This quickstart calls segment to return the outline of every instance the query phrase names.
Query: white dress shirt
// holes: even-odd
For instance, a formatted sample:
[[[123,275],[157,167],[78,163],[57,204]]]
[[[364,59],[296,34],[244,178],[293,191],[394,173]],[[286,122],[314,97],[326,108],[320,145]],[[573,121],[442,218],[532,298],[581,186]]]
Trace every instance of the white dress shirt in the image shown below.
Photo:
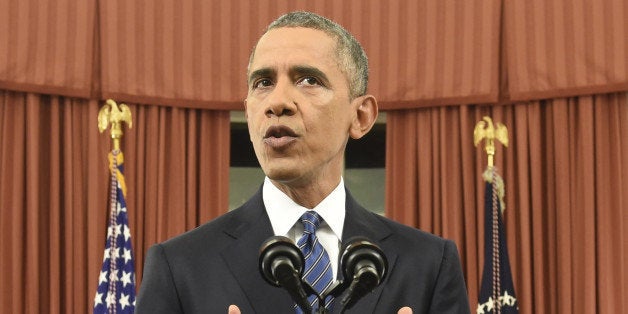
[[[344,187],[344,182],[342,176],[337,187],[322,201],[313,209],[306,208],[296,203],[280,190],[266,177],[263,187],[263,201],[275,235],[281,235],[292,239],[296,243],[303,234],[304,228],[299,219],[306,211],[311,210],[316,212],[321,216],[323,220],[317,230],[316,235],[329,256],[334,277],[337,278],[339,253],[345,216],[345,205],[346,193]]]

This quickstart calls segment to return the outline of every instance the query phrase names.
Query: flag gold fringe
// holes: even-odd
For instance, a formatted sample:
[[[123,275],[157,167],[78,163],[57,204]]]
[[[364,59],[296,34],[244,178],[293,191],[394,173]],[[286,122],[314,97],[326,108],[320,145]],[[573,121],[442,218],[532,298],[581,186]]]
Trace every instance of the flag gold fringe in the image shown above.
[[[495,185],[497,189],[497,195],[499,199],[501,207],[501,213],[503,213],[506,208],[504,199],[505,195],[505,185],[503,180],[501,176],[496,171],[495,167],[491,167],[486,169],[482,175],[484,181],[489,183],[493,183],[493,178],[495,178]]]
[[[123,193],[124,197],[126,197],[126,192],[127,190],[124,176],[121,172],[117,167],[118,166],[124,163],[124,157],[122,152],[120,151],[115,155],[116,159],[114,164],[114,154],[111,152],[108,154],[109,166],[110,171],[112,175],[115,175],[118,183]]]

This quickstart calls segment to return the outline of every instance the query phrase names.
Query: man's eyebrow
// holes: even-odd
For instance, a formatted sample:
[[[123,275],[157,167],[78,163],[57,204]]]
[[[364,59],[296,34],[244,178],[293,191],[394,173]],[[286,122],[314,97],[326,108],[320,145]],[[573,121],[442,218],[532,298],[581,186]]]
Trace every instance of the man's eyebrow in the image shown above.
[[[248,84],[250,85],[257,79],[261,77],[268,77],[273,76],[275,72],[273,69],[269,68],[262,68],[254,71],[250,73],[248,80]]]
[[[322,71],[315,67],[310,66],[298,65],[296,66],[291,67],[290,71],[292,75],[305,76],[311,76],[316,77],[322,80],[324,84],[329,84],[329,80],[326,74]]]

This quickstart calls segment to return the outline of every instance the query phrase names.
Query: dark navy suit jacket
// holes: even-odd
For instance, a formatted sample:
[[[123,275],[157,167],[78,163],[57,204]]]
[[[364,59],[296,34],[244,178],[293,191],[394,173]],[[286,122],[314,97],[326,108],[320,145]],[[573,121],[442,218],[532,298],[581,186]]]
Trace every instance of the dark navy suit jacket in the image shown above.
[[[144,273],[137,302],[136,313],[226,313],[229,305],[236,304],[243,313],[294,313],[292,300],[287,292],[281,288],[274,287],[265,282],[258,270],[258,254],[261,243],[274,234],[262,200],[261,188],[249,201],[242,206],[195,229],[150,248],[145,261]],[[358,204],[347,191],[343,241],[357,235],[367,237],[380,246],[388,259],[389,271],[383,283],[370,293],[358,301],[356,305],[345,313],[396,313],[399,308],[409,305],[415,313],[466,313],[470,311],[465,283],[456,246],[453,242],[395,222],[368,211]],[[335,306],[334,313],[338,312],[340,306]]]

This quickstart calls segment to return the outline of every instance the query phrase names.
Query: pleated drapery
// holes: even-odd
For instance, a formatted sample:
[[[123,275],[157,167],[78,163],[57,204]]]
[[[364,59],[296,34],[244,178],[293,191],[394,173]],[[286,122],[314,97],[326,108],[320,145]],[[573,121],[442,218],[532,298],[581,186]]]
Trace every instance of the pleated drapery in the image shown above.
[[[1,274],[0,301],[2,313],[90,313],[103,256],[108,214],[108,166],[107,155],[110,145],[109,135],[98,134],[96,117],[100,108],[97,101],[80,100],[18,92],[0,91],[0,228],[0,264]],[[123,142],[127,188],[127,203],[138,278],[141,281],[144,254],[148,246],[190,229],[226,211],[228,207],[229,116],[227,112],[131,105],[134,122],[133,129],[126,131]]]
[[[371,77],[370,92],[378,96],[383,109],[394,109],[528,100],[628,90],[628,6],[623,0],[583,1],[551,0],[472,0],[460,2],[451,0],[393,1],[364,0],[299,2],[286,0],[234,1],[213,2],[193,0],[132,1],[116,0],[90,2],[70,0],[42,4],[35,0],[0,0],[0,49],[0,88],[77,97],[94,96],[138,103],[213,109],[241,110],[246,91],[246,68],[251,48],[269,21],[288,11],[307,10],[328,16],[348,28],[363,44],[370,57]]]
[[[512,100],[527,100],[603,93],[628,90],[628,4],[625,0],[579,1],[557,0],[515,0],[504,2],[504,35],[503,49],[507,55],[501,67],[507,68],[508,92]]]
[[[294,10],[307,10],[323,14],[346,26],[363,44],[369,55],[371,72],[370,91],[380,97],[384,108],[416,106],[419,99],[422,105],[468,102],[489,102],[498,100],[498,44],[501,2],[497,0],[476,0],[462,2],[460,6],[451,1],[396,1],[384,2],[372,0],[298,2],[292,1],[229,1],[217,2],[195,1],[160,1],[132,2],[115,0],[101,3],[102,56],[103,64],[109,65],[102,72],[103,94],[107,97],[135,101],[139,96],[155,103],[166,102],[184,104],[188,106],[216,108],[221,105],[231,109],[241,110],[243,97],[246,93],[246,68],[251,48],[269,22],[283,13]]]
[[[509,127],[510,147],[504,148],[498,145],[495,163],[504,179],[506,187],[506,208],[504,215],[511,266],[521,313],[622,313],[626,311],[628,242],[628,93],[620,93],[519,103],[507,106],[469,106],[393,111],[387,117],[386,212],[393,219],[453,239],[458,244],[469,289],[470,302],[475,310],[483,262],[483,189],[482,172],[486,167],[486,156],[481,147],[474,148],[472,128],[485,114]]]
[[[97,22],[96,1],[61,0],[55,1],[19,0],[21,1],[3,0],[0,4],[0,89],[15,90],[87,98],[94,91],[93,82],[99,75],[93,70],[97,63],[94,48],[98,41],[95,37]]]

